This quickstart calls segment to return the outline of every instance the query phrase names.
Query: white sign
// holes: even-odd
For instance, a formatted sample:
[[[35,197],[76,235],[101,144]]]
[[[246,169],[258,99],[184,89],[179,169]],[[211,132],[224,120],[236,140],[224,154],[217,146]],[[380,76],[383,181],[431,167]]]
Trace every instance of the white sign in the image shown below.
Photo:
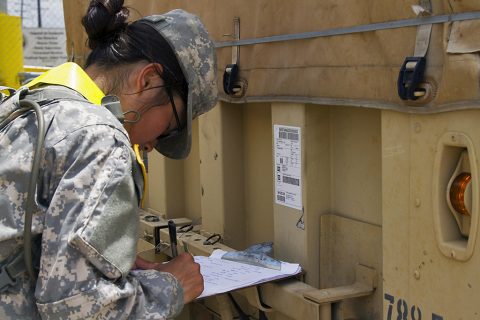
[[[61,28],[23,28],[24,38],[24,65],[32,66],[53,67],[57,66],[63,63],[67,62],[66,45],[66,38],[65,29]]]
[[[40,27],[45,28],[63,28],[65,27],[63,11],[63,0],[42,0],[38,1],[28,0],[7,0],[7,11],[9,15],[18,16],[22,17],[22,25],[26,28],[36,28]]]
[[[62,0],[41,0],[37,1],[29,0],[7,0],[7,11],[9,15],[21,17],[24,43],[23,47],[24,53],[24,65],[28,66],[47,67],[54,67],[67,61],[66,46],[66,39]]]
[[[278,125],[274,125],[275,160],[275,195],[276,203],[282,205],[297,209],[302,210],[302,204],[301,163],[301,127],[295,127]]]

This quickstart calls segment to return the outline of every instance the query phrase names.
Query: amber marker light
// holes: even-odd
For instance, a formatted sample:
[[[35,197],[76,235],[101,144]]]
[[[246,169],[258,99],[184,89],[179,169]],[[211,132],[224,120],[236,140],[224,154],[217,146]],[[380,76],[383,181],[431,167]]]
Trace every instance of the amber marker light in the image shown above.
[[[451,203],[453,208],[459,213],[465,215],[470,216],[470,214],[466,207],[465,202],[465,192],[467,187],[471,180],[471,174],[466,172],[462,172],[456,177],[452,183],[449,194]]]

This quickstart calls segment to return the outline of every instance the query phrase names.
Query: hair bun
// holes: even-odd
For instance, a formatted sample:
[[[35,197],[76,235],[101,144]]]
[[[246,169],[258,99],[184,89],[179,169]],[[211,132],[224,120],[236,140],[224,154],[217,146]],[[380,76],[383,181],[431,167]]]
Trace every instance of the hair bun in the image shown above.
[[[123,6],[125,0],[91,0],[86,14],[82,19],[82,23],[88,36],[88,45],[90,49],[94,50],[96,47],[109,45],[115,39],[117,34],[123,31],[127,25],[127,21],[129,14],[129,9]]]

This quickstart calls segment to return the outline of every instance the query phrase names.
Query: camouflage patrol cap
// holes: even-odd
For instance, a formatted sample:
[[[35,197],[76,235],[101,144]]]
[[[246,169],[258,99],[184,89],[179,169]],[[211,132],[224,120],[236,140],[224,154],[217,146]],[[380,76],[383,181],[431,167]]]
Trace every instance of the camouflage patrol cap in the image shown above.
[[[188,156],[191,146],[191,124],[193,119],[214,107],[217,101],[216,70],[216,63],[215,48],[204,26],[198,17],[180,9],[176,9],[165,14],[148,16],[136,21],[140,23],[146,23],[154,28],[170,45],[178,60],[188,84],[187,113],[186,125],[178,135],[170,136],[162,139],[157,142],[155,149],[167,157],[175,159],[182,159]]]

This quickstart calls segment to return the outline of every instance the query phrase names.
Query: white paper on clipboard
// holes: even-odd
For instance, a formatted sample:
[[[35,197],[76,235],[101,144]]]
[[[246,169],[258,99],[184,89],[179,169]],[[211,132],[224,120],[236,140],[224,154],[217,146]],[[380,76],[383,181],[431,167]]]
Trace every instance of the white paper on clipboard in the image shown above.
[[[281,262],[281,270],[276,270],[263,267],[222,259],[222,257],[226,252],[218,249],[213,251],[210,257],[195,256],[195,262],[200,263],[200,270],[204,280],[204,290],[198,299],[221,293],[227,292],[246,287],[280,279],[293,276],[303,271],[299,264],[283,262]]]

